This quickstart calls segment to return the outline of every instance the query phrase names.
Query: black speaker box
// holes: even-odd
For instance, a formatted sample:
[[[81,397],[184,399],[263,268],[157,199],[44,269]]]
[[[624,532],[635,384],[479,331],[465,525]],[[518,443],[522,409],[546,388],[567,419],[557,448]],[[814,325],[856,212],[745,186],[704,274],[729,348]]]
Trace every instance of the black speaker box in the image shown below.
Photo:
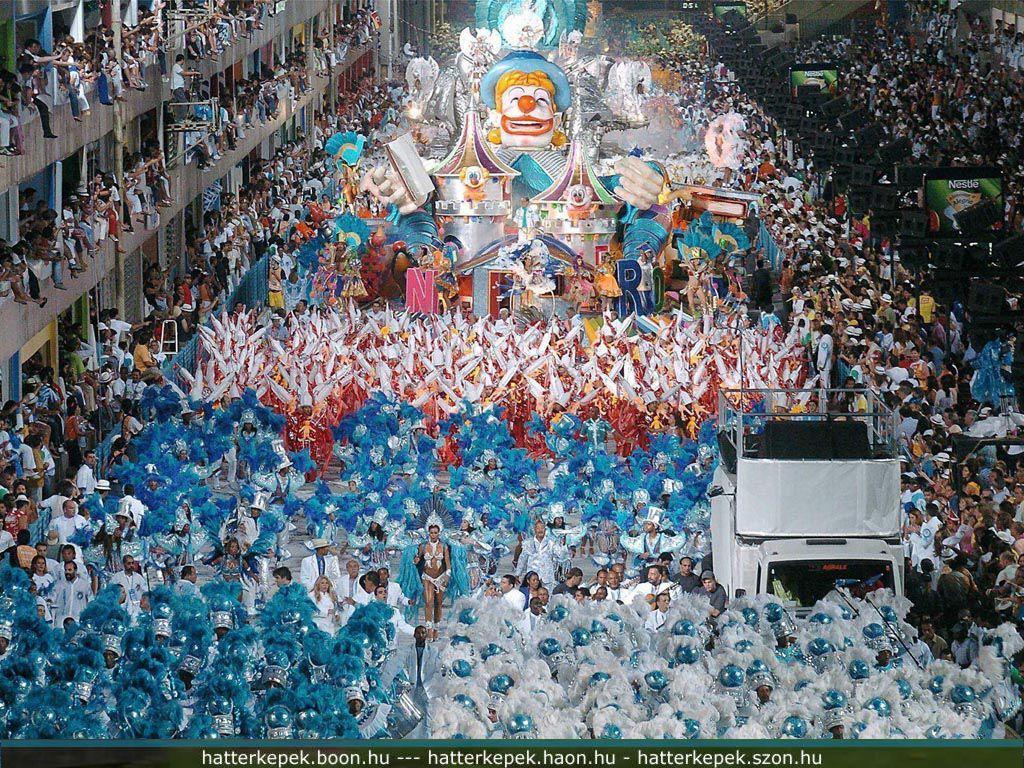
[[[871,207],[875,212],[895,210],[898,206],[898,192],[895,187],[886,185],[876,185],[872,187],[871,200]]]
[[[1002,210],[995,200],[985,199],[961,211],[954,216],[962,234],[971,234],[989,231],[997,224],[1002,221]]]
[[[868,438],[867,425],[861,421],[829,420],[806,422],[783,420],[770,420],[766,423],[760,448],[760,457],[765,459],[790,460],[860,460],[873,458]]]
[[[867,186],[873,184],[875,179],[875,169],[869,165],[853,165],[851,168],[850,183],[859,186]],[[839,153],[837,151],[837,161]]]
[[[927,236],[928,219],[928,215],[926,211],[918,210],[907,210],[901,212],[900,219],[900,233],[902,236],[923,238]]]

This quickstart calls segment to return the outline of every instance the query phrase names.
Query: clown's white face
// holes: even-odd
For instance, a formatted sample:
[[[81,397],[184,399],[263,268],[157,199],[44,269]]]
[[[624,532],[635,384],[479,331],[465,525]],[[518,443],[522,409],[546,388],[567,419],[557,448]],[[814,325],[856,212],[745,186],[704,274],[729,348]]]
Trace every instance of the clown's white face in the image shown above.
[[[502,145],[510,147],[536,148],[549,146],[561,116],[555,111],[552,94],[541,86],[516,85],[505,89],[494,118],[498,121]]]

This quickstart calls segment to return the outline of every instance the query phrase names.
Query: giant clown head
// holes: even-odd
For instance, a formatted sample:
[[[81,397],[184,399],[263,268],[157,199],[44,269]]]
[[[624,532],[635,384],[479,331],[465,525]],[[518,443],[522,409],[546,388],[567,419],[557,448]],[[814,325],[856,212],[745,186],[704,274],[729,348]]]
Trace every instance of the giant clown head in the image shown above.
[[[533,149],[564,145],[566,137],[558,130],[564,111],[569,104],[570,90],[568,79],[561,68],[533,51],[514,51],[492,66],[480,83],[481,98],[490,109],[491,121],[497,126],[487,135],[490,141],[507,147]]]

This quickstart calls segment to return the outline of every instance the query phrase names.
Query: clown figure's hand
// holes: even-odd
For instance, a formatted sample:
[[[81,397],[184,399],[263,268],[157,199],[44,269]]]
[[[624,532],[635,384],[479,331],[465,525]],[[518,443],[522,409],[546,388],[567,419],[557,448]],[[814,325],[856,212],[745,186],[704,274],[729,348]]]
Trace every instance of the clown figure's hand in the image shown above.
[[[402,215],[411,214],[419,208],[412,200],[400,176],[396,170],[386,165],[381,165],[364,174],[359,185],[359,192],[369,192],[380,202],[386,204],[394,204]]]
[[[614,170],[619,176],[619,184],[613,191],[620,198],[642,212],[651,208],[658,200],[663,184],[663,176],[651,167],[641,158],[631,156],[620,159],[615,165]]]

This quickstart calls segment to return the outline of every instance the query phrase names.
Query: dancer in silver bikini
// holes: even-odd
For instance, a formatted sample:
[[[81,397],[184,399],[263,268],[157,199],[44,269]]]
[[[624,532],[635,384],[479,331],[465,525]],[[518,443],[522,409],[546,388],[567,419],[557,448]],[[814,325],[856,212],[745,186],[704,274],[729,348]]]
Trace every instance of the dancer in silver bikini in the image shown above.
[[[424,592],[425,610],[425,623],[430,639],[438,639],[438,627],[442,619],[442,605],[451,575],[451,553],[449,545],[440,539],[440,526],[437,522],[428,524],[428,540],[420,544],[414,561],[419,570]]]

